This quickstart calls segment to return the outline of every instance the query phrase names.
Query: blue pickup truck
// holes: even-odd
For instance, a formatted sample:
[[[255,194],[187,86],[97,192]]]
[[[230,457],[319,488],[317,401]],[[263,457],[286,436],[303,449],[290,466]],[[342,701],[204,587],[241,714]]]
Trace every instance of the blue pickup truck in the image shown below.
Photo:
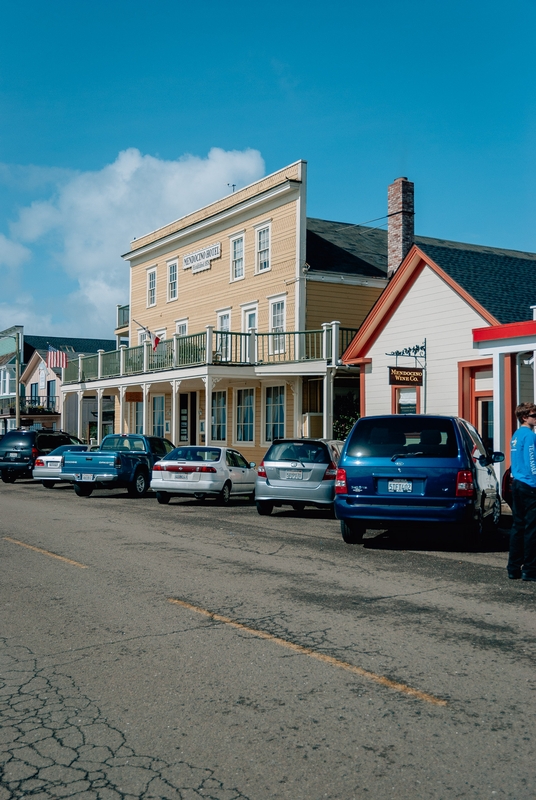
[[[149,487],[152,468],[155,463],[174,449],[174,445],[167,440],[159,437],[136,434],[110,434],[104,438],[98,450],[87,452],[74,452],[68,451],[64,453],[60,480],[73,483],[75,492],[80,497],[89,497],[94,489],[126,488],[130,497],[141,497],[146,493]]]

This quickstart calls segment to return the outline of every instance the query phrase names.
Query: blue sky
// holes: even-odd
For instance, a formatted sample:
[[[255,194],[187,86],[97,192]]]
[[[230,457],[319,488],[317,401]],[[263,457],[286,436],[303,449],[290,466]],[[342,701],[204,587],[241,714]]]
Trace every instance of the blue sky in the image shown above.
[[[534,46],[536,7],[532,0],[503,3],[484,1],[349,3],[272,2],[269,6],[240,2],[81,2],[29,0],[20,5],[5,0],[0,4],[3,34],[0,56],[0,328],[23,323],[32,334],[109,335],[114,327],[114,305],[128,300],[128,266],[119,258],[133,238],[229,192],[228,183],[243,185],[302,157],[309,163],[308,215],[359,223],[385,215],[387,184],[402,174],[415,181],[416,233],[536,252],[536,122]]]

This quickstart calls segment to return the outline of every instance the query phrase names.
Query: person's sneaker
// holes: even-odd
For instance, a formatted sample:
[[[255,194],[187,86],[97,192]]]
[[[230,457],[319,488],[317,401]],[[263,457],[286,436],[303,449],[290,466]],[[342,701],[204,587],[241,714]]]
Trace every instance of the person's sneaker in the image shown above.
[[[508,570],[508,578],[514,580],[521,579],[522,575],[520,570]]]
[[[536,575],[530,575],[527,573],[523,572],[521,576],[522,580],[525,581],[529,581],[536,582]]]

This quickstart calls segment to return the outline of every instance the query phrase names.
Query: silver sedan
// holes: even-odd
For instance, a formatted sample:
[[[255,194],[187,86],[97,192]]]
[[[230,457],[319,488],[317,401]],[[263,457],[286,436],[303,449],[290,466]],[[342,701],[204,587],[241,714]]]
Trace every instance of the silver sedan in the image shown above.
[[[80,452],[88,450],[88,445],[76,445],[63,445],[56,448],[46,455],[38,456],[35,462],[32,474],[34,480],[41,481],[43,486],[52,489],[57,481],[59,483],[62,466],[62,455],[67,451],[75,451]]]
[[[205,446],[185,446],[176,448],[154,465],[152,473],[151,489],[156,492],[158,503],[167,504],[173,495],[184,496],[192,496],[200,500],[210,496],[214,497],[223,505],[227,505],[231,496],[238,495],[246,495],[253,499],[256,479],[255,463],[249,463],[238,451],[227,447]]]

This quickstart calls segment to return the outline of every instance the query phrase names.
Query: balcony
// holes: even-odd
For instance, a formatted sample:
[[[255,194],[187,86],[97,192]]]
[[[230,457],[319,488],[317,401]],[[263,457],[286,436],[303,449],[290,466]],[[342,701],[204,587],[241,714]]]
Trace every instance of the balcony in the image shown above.
[[[117,306],[117,320],[116,331],[122,330],[129,327],[129,305],[124,305],[122,306]]]
[[[244,333],[214,330],[210,325],[205,332],[184,336],[174,335],[171,339],[163,340],[154,352],[149,341],[134,347],[123,347],[118,350],[96,354],[69,361],[63,377],[63,384],[85,382],[108,378],[112,378],[213,364],[233,366],[252,365],[284,364],[315,361],[332,361],[334,353],[336,358],[343,353],[358,329],[341,328],[337,325],[327,325],[321,330],[291,332],[283,331],[268,333]],[[335,331],[337,347],[333,349],[333,335]]]
[[[55,396],[31,396],[29,397],[20,398],[20,413],[33,416],[40,415],[48,415],[59,414],[59,398]],[[15,416],[16,406],[15,396],[11,398],[0,400],[0,414]]]

